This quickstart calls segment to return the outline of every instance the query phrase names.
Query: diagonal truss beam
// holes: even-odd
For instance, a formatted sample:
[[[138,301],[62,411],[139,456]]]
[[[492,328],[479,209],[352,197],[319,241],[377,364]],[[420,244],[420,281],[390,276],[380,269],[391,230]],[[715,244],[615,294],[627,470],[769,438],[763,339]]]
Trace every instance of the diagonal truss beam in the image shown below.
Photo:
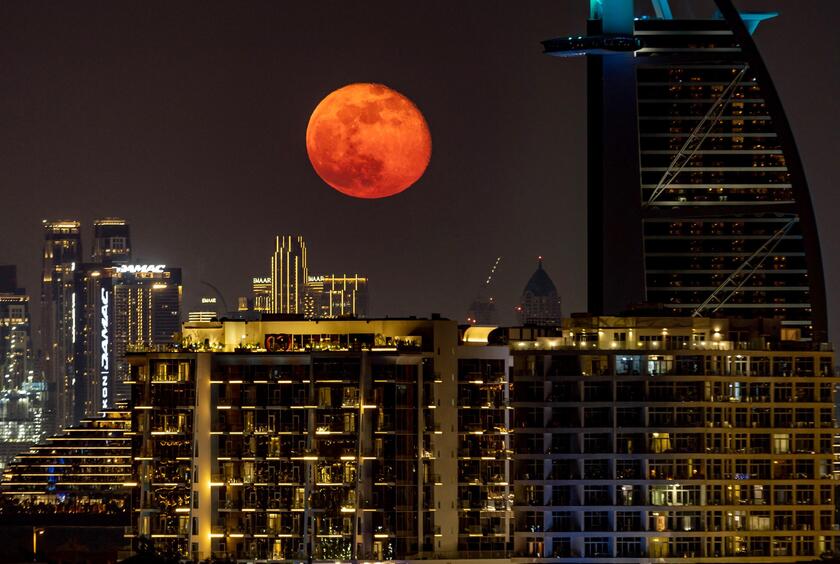
[[[668,0],[652,0],[652,2],[656,17],[660,19],[665,19],[669,20],[673,19],[672,12]]]
[[[682,147],[676,154],[644,206],[652,206],[656,199],[667,189],[696,153],[717,123],[723,112],[733,96],[737,87],[745,75],[749,66],[745,64],[723,91],[689,135]]]
[[[765,259],[774,252],[778,245],[798,221],[798,217],[793,216],[787,222],[768,239],[749,257],[740,264],[738,268],[729,275],[726,280],[717,287],[702,304],[697,307],[692,313],[692,317],[701,317],[704,311],[708,309],[710,313],[716,313],[734,295],[741,289],[756,271],[760,269]]]

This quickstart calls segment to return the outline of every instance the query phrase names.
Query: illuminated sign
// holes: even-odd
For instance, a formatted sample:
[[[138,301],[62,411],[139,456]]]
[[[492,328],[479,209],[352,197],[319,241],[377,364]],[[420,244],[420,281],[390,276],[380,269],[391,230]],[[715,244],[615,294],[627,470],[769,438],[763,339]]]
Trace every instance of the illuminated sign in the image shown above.
[[[161,264],[159,265],[121,265],[117,267],[117,273],[163,273],[166,265]]]
[[[100,368],[102,408],[107,410],[109,395],[109,376],[110,372],[109,359],[109,336],[108,332],[109,328],[109,293],[105,288],[101,288],[101,353]]]
[[[269,277],[254,277],[252,280],[253,284],[270,284],[271,282],[271,278]]]
[[[265,349],[269,352],[281,352],[290,350],[292,342],[291,336],[287,334],[266,334],[264,343],[265,345]]]
[[[201,299],[201,303],[204,304],[216,304],[218,300],[214,297],[202,297]]]

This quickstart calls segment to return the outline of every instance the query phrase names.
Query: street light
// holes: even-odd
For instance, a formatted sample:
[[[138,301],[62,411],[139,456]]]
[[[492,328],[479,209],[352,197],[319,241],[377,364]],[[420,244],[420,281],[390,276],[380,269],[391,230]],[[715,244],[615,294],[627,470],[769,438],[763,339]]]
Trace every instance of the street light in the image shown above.
[[[33,527],[32,534],[33,561],[33,562],[37,562],[37,539],[38,535],[43,535],[46,529],[42,528]]]

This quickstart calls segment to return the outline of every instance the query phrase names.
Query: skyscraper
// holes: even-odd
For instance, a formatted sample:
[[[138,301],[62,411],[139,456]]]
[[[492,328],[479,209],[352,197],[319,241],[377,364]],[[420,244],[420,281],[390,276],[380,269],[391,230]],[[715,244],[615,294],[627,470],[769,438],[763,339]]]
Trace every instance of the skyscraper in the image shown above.
[[[79,221],[43,220],[44,238],[41,296],[41,348],[44,356],[47,391],[47,403],[46,424],[48,432],[55,432],[73,423],[74,387],[74,348],[76,336],[74,273],[76,267],[82,260],[80,225]]]
[[[776,90],[751,36],[760,22],[776,14],[739,14],[730,0],[714,0],[719,12],[706,18],[676,19],[667,0],[652,0],[650,17],[635,17],[633,0],[592,0],[587,37],[560,38],[544,42],[546,52],[560,56],[589,54],[589,311],[609,315],[641,302],[660,304],[675,315],[761,317],[782,319],[784,338],[825,340],[827,323],[823,273],[817,229],[801,161]]]
[[[93,246],[92,253],[92,262],[105,265],[116,264],[126,264],[131,262],[131,244],[129,224],[122,218],[104,218],[94,220]]]
[[[275,250],[271,260],[271,313],[288,314],[296,314],[303,313],[303,303],[304,287],[308,279],[308,269],[306,245],[302,236],[285,235],[275,237]]]
[[[125,381],[129,380],[129,370],[125,352],[139,348],[152,349],[174,343],[181,326],[182,277],[180,268],[174,268],[163,265],[121,265],[114,270],[111,297],[113,304],[113,371],[112,375],[113,389],[111,397],[113,402],[124,402],[128,400],[129,388]]]
[[[543,267],[543,258],[539,257],[537,270],[532,274],[523,291],[520,300],[520,305],[517,307],[520,323],[524,325],[558,325],[561,320],[561,299],[553,282]]]
[[[368,305],[367,278],[356,275],[333,275],[325,275],[309,276],[306,286],[304,298],[303,313],[308,318],[366,317],[368,312]]]
[[[368,313],[368,279],[357,274],[349,275],[344,274],[310,275],[306,243],[301,235],[276,236],[274,253],[271,258],[270,276],[252,277],[252,295],[250,300],[244,300],[244,307],[260,313],[301,315],[307,318],[365,317]]]
[[[114,266],[126,264],[131,261],[130,226],[125,220],[117,218],[94,219],[91,258],[93,262],[77,265],[74,275],[75,285],[76,325],[75,358],[74,423],[79,422],[84,416],[93,417],[114,404],[112,396],[115,358],[113,352],[115,346],[114,323],[114,306],[111,299],[115,270]]]
[[[77,423],[83,417],[95,417],[102,412],[128,400],[128,387],[123,382],[128,379],[128,369],[125,357],[127,351],[136,347],[152,348],[173,343],[180,324],[181,294],[181,271],[177,268],[168,268],[164,265],[110,265],[86,264],[76,272],[77,333],[75,361],[76,376],[74,418]]]
[[[0,469],[16,453],[41,439],[44,432],[43,417],[45,390],[42,374],[35,372],[31,336],[30,298],[23,288],[17,287],[15,266],[0,266]]]

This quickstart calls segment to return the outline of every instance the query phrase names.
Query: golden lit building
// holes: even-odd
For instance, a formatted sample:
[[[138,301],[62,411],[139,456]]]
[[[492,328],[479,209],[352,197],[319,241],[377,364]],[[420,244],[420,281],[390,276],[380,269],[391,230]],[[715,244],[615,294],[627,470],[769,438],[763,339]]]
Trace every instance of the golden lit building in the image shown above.
[[[311,318],[366,317],[368,312],[368,278],[357,275],[336,275],[328,275],[310,276],[307,282],[304,299],[304,317]]]
[[[132,484],[132,463],[131,438],[128,434],[131,422],[128,411],[107,411],[99,417],[82,420],[77,426],[71,426],[18,454],[4,470],[0,488],[3,497],[1,507],[3,516],[20,514],[37,519],[39,515],[49,515],[55,523],[63,516],[69,522],[84,516],[100,516],[104,522],[128,523]]]
[[[128,402],[129,388],[124,382],[130,376],[125,356],[127,351],[169,346],[175,342],[181,326],[181,308],[182,296],[181,269],[158,265],[123,265],[115,269],[113,281],[113,332],[114,336],[113,349],[114,368],[112,402]]]
[[[181,349],[129,355],[134,389],[133,428],[137,431],[134,470],[137,481],[137,533],[151,537],[160,550],[174,550],[189,558],[230,557],[240,560],[363,560],[521,562],[733,562],[793,562],[811,560],[836,549],[833,465],[835,377],[830,345],[782,340],[779,322],[679,317],[596,317],[584,315],[562,320],[561,327],[461,327],[449,320],[395,319],[291,321],[231,321],[185,324]]]
[[[253,277],[252,281],[253,311],[261,313],[272,313],[272,279],[270,275],[266,277]]]
[[[308,278],[308,269],[306,245],[302,236],[285,235],[275,237],[275,251],[271,258],[271,301],[270,305],[271,313],[284,314],[302,314],[302,301],[306,282]]]
[[[508,333],[513,361],[515,515],[514,553],[533,561],[563,559],[578,562],[686,562],[794,562],[814,560],[837,549],[832,443],[837,429],[833,411],[837,383],[831,346],[783,340],[780,322],[730,319],[582,316],[564,320],[562,334],[540,337],[518,329]]]
[[[138,431],[134,470],[139,482],[137,534],[151,537],[159,548],[201,558],[229,554],[237,558],[284,560],[302,558],[383,560],[458,550],[460,507],[436,504],[438,499],[456,499],[459,492],[458,431],[444,431],[439,421],[456,422],[459,407],[446,399],[457,395],[458,327],[452,320],[237,321],[185,324],[183,332],[187,347],[180,352],[154,352],[129,356],[133,378],[133,428]],[[493,377],[506,373],[507,346],[471,348],[477,358],[498,357]],[[476,426],[493,418],[477,408],[466,432],[476,436]],[[472,377],[474,369],[465,367],[463,373]],[[506,487],[499,478],[494,490]]]
[[[271,258],[270,275],[253,277],[251,299],[240,300],[239,310],[274,314],[299,315],[309,319],[322,319],[346,317],[366,317],[368,313],[368,279],[357,274],[349,275],[344,274],[310,275],[309,270],[306,244],[302,236],[287,235],[275,237],[275,251]]]

